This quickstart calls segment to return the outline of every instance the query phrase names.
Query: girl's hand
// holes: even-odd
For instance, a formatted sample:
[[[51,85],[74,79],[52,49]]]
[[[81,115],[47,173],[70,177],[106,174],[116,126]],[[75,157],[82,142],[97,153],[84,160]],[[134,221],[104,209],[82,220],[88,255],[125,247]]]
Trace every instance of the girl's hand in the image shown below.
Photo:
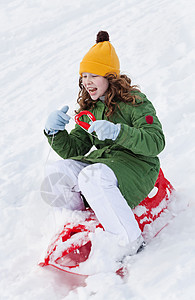
[[[103,140],[108,139],[116,140],[117,137],[120,131],[120,124],[115,124],[111,122],[104,120],[96,120],[98,121],[94,121],[90,127],[89,126],[88,132],[91,133],[94,131],[95,131],[99,140]]]
[[[63,130],[65,129],[65,125],[69,123],[70,117],[66,114],[69,108],[68,106],[64,106],[61,110],[57,110],[52,112],[49,116],[46,122],[45,129],[46,133],[49,134],[54,134],[58,132],[59,130]]]

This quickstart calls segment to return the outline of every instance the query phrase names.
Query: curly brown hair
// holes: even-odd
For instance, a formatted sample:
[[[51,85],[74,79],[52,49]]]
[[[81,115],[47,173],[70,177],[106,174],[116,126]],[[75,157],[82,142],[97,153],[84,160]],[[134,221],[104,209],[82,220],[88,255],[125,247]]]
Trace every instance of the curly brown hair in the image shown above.
[[[116,109],[116,107],[120,107],[119,106],[118,102],[122,102],[131,104],[132,105],[136,106],[136,98],[139,98],[130,92],[135,91],[140,91],[137,85],[131,85],[131,80],[127,75],[123,75],[111,74],[110,73],[103,76],[108,80],[109,84],[108,88],[105,94],[105,105],[107,106],[106,115],[108,118],[113,115]],[[79,80],[79,86],[80,88],[78,96],[77,101],[80,107],[76,113],[80,113],[79,112],[84,110],[88,110],[95,107],[96,103],[99,100],[93,100],[91,99],[89,94],[82,84],[82,77],[80,77]]]

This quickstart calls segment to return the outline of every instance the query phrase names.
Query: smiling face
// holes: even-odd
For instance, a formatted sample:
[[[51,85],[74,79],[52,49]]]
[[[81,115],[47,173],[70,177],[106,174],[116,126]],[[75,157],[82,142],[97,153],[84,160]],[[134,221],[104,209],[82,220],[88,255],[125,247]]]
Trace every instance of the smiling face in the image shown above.
[[[102,76],[94,74],[88,73],[82,73],[82,81],[83,85],[89,94],[92,100],[96,100],[100,97],[103,96],[108,88],[109,84],[107,79]]]

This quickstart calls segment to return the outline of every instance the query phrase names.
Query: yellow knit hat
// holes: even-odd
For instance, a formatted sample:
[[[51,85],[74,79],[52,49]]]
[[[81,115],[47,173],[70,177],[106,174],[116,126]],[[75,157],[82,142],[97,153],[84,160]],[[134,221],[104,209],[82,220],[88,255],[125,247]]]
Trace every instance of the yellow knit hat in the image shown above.
[[[90,49],[84,57],[80,64],[80,68],[79,73],[82,77],[83,72],[104,76],[108,73],[116,73],[118,76],[120,73],[120,65],[119,60],[114,48],[110,42],[109,41],[109,37],[108,33],[104,31],[100,31],[97,35],[96,44],[90,48]]]

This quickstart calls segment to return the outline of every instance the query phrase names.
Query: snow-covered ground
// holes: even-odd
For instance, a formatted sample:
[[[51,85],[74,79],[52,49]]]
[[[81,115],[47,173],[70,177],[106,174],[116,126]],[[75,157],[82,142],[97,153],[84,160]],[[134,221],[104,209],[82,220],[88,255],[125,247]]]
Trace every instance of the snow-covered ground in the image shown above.
[[[55,0],[0,0],[0,73],[1,129],[0,162],[1,166],[0,189],[0,299],[37,300],[73,299],[86,300],[115,300],[132,299],[136,300],[161,299],[175,300],[194,299],[195,273],[195,200],[194,192],[195,172],[195,94],[193,78],[195,65],[194,61],[195,55],[193,42],[195,5],[192,0],[123,0],[119,1],[115,0],[73,0],[69,1]],[[122,72],[128,74],[132,79],[133,84],[139,84],[142,90],[154,104],[163,126],[166,137],[166,148],[160,156],[162,169],[175,188],[177,203],[175,210],[176,217],[170,223],[149,245],[140,255],[131,258],[129,276],[125,282],[118,276],[111,272],[105,272],[91,276],[86,279],[75,278],[73,291],[72,279],[59,271],[37,267],[41,255],[47,246],[58,225],[54,213],[52,218],[51,207],[44,202],[40,195],[40,187],[44,177],[45,162],[59,159],[52,150],[47,161],[49,146],[43,134],[45,120],[50,112],[67,104],[70,106],[70,115],[74,112],[78,88],[78,75],[79,63],[85,53],[95,42],[96,33],[100,30],[107,30],[120,58]],[[70,212],[65,212],[67,218],[75,218]],[[68,129],[73,128],[75,122],[71,121]]]

